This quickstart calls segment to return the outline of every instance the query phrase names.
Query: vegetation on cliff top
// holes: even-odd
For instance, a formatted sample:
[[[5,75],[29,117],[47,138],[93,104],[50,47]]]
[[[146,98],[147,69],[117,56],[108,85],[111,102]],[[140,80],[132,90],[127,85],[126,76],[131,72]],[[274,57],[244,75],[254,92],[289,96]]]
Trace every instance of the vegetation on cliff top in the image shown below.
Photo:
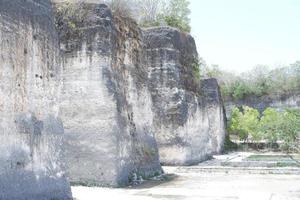
[[[187,0],[99,0],[99,3],[104,3],[108,5],[111,9],[115,16],[123,18],[131,18],[137,22],[141,27],[168,26],[174,27],[184,32],[189,32],[191,31],[189,14],[190,16],[189,1]],[[63,3],[55,4],[56,26],[60,29],[66,30],[65,36],[68,36],[78,34],[78,28],[85,24],[89,22],[86,20],[92,5],[90,5],[82,1],[75,3],[71,1],[66,1]]]
[[[55,25],[60,35],[60,38],[63,40],[70,38],[75,38],[79,37],[82,33],[79,28],[81,28],[84,26],[89,26],[87,18],[89,13],[93,6],[82,2],[78,3],[63,2],[65,3],[55,4],[54,14],[55,16]]]
[[[189,16],[191,12],[189,8],[189,0],[109,0],[105,2],[107,2],[110,6],[112,10],[115,14],[125,16],[129,16],[137,21],[142,27],[165,26],[169,26],[177,28],[185,32],[190,32],[191,30],[190,24],[190,20]]]
[[[269,96],[286,96],[291,94],[300,93],[300,61],[298,61],[293,64],[272,70],[269,70],[267,66],[260,65],[255,67],[254,69],[248,72],[243,73],[239,75],[220,70],[218,66],[214,65],[210,67],[202,63],[202,76],[207,77],[213,77],[218,79],[221,89],[224,100],[242,100],[248,97],[252,96],[256,97]]]
[[[115,16],[125,17],[129,17],[135,20],[142,27],[165,26],[169,26],[177,28],[182,31],[187,32],[191,32],[190,20],[189,16],[191,12],[189,8],[190,0],[99,0],[99,3],[103,3],[108,5],[111,9]],[[67,24],[69,27],[74,29],[76,27],[76,23],[81,21],[84,17],[86,13],[83,13],[87,4],[82,1],[75,4],[70,1],[66,1],[57,6],[56,11],[65,15],[61,17],[67,17],[72,16],[72,20],[68,19],[69,23],[73,21],[75,22],[71,24]]]

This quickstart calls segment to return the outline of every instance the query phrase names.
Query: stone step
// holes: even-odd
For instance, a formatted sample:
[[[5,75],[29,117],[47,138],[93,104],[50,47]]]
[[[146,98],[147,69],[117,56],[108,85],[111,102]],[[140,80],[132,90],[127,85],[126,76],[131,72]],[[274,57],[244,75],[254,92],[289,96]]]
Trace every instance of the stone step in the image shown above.
[[[300,175],[300,168],[288,167],[278,167],[274,168],[260,167],[228,167],[212,166],[204,167],[194,166],[192,167],[179,167],[170,171],[171,170],[166,170],[167,172],[169,171],[176,174],[195,173],[224,173],[229,174],[227,173],[238,174],[287,174]]]

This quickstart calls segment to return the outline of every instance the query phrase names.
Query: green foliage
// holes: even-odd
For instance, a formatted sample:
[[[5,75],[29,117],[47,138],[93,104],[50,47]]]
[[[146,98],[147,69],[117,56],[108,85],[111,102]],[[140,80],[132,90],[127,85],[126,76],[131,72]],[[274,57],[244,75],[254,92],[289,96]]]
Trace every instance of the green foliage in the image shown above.
[[[271,108],[267,108],[263,113],[263,114],[260,121],[260,128],[261,130],[264,134],[264,138],[270,143],[274,143],[278,140],[279,134],[279,132],[277,132],[281,129],[279,127],[281,123],[282,118],[282,114],[276,111],[275,109]]]
[[[158,20],[145,21],[141,22],[140,25],[145,28],[150,27],[152,27],[161,26],[162,22],[161,18],[156,19]]]
[[[189,16],[191,12],[189,8],[189,4],[190,4],[188,0],[170,0],[159,2],[146,0],[148,1],[138,1],[141,6],[142,13],[141,13],[144,17],[140,21],[140,25],[144,27],[160,26],[164,26],[165,25],[177,28],[185,32],[189,32],[191,31],[190,22]],[[163,8],[159,9],[157,5],[158,3]]]
[[[241,140],[246,141],[244,140],[250,139],[254,142],[258,142],[262,140],[266,140],[268,144],[280,143],[281,150],[292,151],[299,151],[300,124],[300,110],[293,110],[277,111],[272,108],[268,108],[263,112],[261,118],[258,111],[252,108],[245,106],[243,106],[241,110],[236,107],[232,110],[232,114],[229,123],[229,132],[232,134],[237,134]]]
[[[200,80],[201,76],[200,75],[200,63],[198,58],[196,56],[194,59],[193,57],[192,68],[193,72],[193,76],[198,80]]]
[[[251,94],[251,90],[250,89],[246,83],[242,81],[236,81],[232,87],[233,92],[231,93],[233,94],[231,94],[233,98],[237,100],[239,99],[243,99],[250,94]]]
[[[286,110],[282,115],[282,119],[279,128],[279,139],[283,141],[283,143],[281,146],[282,149],[288,151],[299,151],[299,147],[300,127],[300,110]]]
[[[170,3],[168,11],[164,18],[165,21],[167,25],[178,28],[183,31],[188,32],[190,32],[191,31],[190,22],[189,16],[191,12],[189,8],[189,1],[187,0],[171,0]]]
[[[246,106],[243,106],[241,111],[237,108],[236,107],[233,109],[230,123],[229,128],[231,133],[232,132],[238,134],[239,138],[244,141],[246,141],[250,135],[253,139],[258,140],[260,139],[260,135],[258,133],[259,113],[257,110]]]
[[[251,96],[259,97],[267,95],[270,96],[282,96],[300,92],[300,61],[298,61],[293,64],[280,68],[275,69],[270,71],[267,66],[260,65],[256,67],[252,70],[248,72],[238,75],[224,71],[220,70],[218,66],[214,65],[210,66],[211,67],[206,66],[204,70],[204,77],[210,77],[217,78],[222,92],[223,98],[226,100],[241,100]]]
[[[264,111],[264,112],[260,122],[260,125],[264,133],[265,139],[270,143],[274,143],[278,141],[279,140],[283,142],[281,146],[281,148],[288,151],[292,151],[298,149],[297,145],[298,139],[300,132],[300,110],[286,110],[283,112],[279,112],[274,109],[270,108],[269,108]]]
[[[190,27],[189,23],[186,22],[176,16],[172,16],[174,15],[170,16],[166,16],[165,15],[164,20],[168,26],[174,27],[180,29],[180,30],[185,32],[189,32],[191,31],[191,27]]]

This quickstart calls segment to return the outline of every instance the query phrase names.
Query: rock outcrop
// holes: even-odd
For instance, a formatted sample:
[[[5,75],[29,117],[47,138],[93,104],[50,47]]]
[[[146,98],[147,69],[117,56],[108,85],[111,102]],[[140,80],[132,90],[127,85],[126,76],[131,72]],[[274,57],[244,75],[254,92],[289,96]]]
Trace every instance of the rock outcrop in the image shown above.
[[[141,177],[145,178],[161,173],[157,146],[154,136],[152,106],[151,95],[147,87],[147,70],[144,57],[143,46],[140,30],[132,20],[114,17],[106,5],[98,4],[84,4],[72,5],[76,12],[82,14],[81,20],[77,21],[64,15],[70,7],[66,7],[62,4],[56,4],[57,14],[57,23],[60,34],[64,73],[63,78],[63,89],[60,114],[65,127],[66,141],[66,162],[68,166],[70,179],[73,183],[78,184],[108,186],[122,186]],[[68,25],[73,23],[77,27],[73,29]]]
[[[149,76],[150,82],[149,86],[152,96],[154,108],[155,125],[155,135],[158,143],[161,162],[168,165],[188,165],[198,163],[213,154],[221,151],[225,135],[225,130],[223,112],[219,90],[216,81],[209,81],[203,82],[204,87],[201,87],[200,81],[196,73],[197,61],[198,56],[194,40],[189,34],[180,32],[176,29],[167,27],[144,29],[144,40],[146,44],[147,60],[149,67]]]
[[[219,86],[217,80],[213,78],[209,78],[211,79],[205,79],[201,81],[201,92],[203,92],[205,98],[206,112],[208,113],[209,123],[209,133],[211,137],[212,146],[213,152],[211,153],[216,154],[221,153],[223,150],[225,138],[227,136],[226,131],[226,126],[227,122],[225,109],[222,98]]]
[[[0,199],[29,199],[34,200],[59,199],[63,200],[72,198],[69,184],[64,175],[64,170],[61,162],[62,148],[62,135],[64,131],[62,123],[57,116],[61,69],[58,64],[59,52],[58,39],[54,24],[50,2],[46,0],[41,1],[29,0],[0,0],[0,142]]]
[[[283,110],[288,108],[293,109],[300,109],[300,92],[292,94],[287,95],[269,96],[255,97],[257,96],[247,97],[243,100],[239,100],[233,101],[235,100],[229,100],[224,102],[226,110],[226,114],[229,118],[231,114],[231,112],[234,106],[235,106],[239,107],[245,105],[257,109],[261,114],[266,108],[271,107],[279,110]]]

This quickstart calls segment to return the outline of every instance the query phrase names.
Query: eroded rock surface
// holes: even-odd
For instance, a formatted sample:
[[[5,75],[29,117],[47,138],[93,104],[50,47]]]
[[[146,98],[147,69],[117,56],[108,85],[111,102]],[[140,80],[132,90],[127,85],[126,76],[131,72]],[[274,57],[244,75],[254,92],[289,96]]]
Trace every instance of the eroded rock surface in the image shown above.
[[[108,8],[102,4],[84,3],[70,4],[66,8],[63,3],[57,3],[56,8],[56,22],[60,37],[64,71],[63,80],[63,89],[60,113],[65,126],[67,151],[66,156],[71,181],[78,184],[109,186],[118,186],[127,184],[138,176],[147,177],[161,173],[158,155],[157,140],[161,162],[165,164],[180,165],[187,165],[197,163],[222,150],[223,142],[225,135],[223,108],[217,83],[213,81],[213,85],[201,87],[200,80],[197,75],[197,53],[194,40],[190,35],[169,27],[152,28],[141,31],[134,21],[114,16]],[[77,17],[71,13],[78,13]]]
[[[128,19],[121,19],[113,16],[107,6],[100,4],[82,4],[76,9],[83,14],[82,22],[74,21],[61,15],[60,9],[64,9],[64,4],[56,4],[57,12],[57,23],[60,34],[64,73],[63,78],[63,90],[60,113],[65,127],[67,151],[66,156],[71,181],[78,184],[109,186],[121,186],[129,183],[132,179],[152,176],[161,173],[161,169],[158,156],[158,150],[154,136],[152,106],[151,96],[147,86],[147,70],[144,61],[143,45],[141,41],[141,33],[135,22]],[[72,22],[77,25],[75,29],[66,26]]]
[[[159,148],[161,163],[169,165],[188,165],[198,163],[208,157],[213,153],[219,153],[222,149],[222,145],[225,135],[223,112],[219,91],[217,83],[213,81],[213,85],[209,86],[210,82],[204,82],[204,87],[200,87],[200,81],[197,77],[195,67],[198,56],[194,40],[189,34],[180,32],[176,29],[168,27],[144,29],[144,40],[146,44],[147,56],[147,60],[149,67],[150,88],[153,100],[155,121],[155,133]]]
[[[71,199],[70,187],[64,175],[64,170],[61,162],[63,125],[57,117],[60,76],[61,69],[58,64],[58,39],[54,25],[50,2],[46,0],[42,1],[28,0],[0,0],[0,142],[0,199],[30,199],[34,200],[53,199]]]
[[[209,79],[205,79],[201,81],[201,91],[204,95],[205,99],[206,111],[208,115],[209,123],[209,134],[211,138],[212,152],[214,154],[218,154],[222,152],[223,151],[224,143],[226,135],[226,115],[220,90],[217,80],[213,78]]]

